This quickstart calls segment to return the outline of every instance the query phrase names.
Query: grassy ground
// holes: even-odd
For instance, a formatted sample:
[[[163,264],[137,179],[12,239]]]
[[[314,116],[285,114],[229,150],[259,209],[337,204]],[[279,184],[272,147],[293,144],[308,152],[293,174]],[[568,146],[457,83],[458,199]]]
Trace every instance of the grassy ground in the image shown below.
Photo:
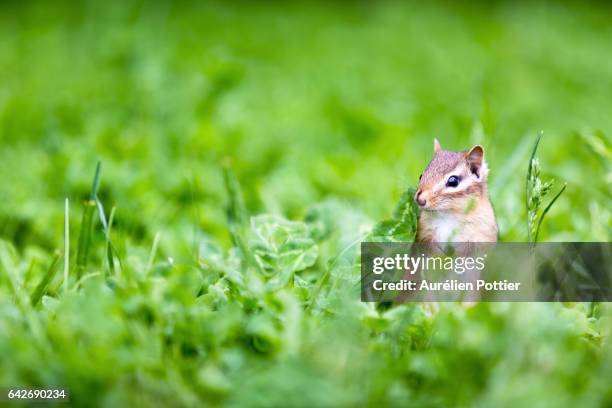
[[[481,304],[469,309],[447,304],[432,318],[418,306],[401,306],[382,313],[359,302],[355,284],[355,244],[379,220],[389,218],[403,191],[413,185],[431,156],[434,135],[447,149],[459,150],[482,142],[491,168],[490,189],[504,241],[526,241],[524,186],[530,150],[540,129],[545,132],[539,151],[543,179],[556,179],[555,192],[565,183],[569,186],[546,218],[539,240],[610,241],[611,151],[612,9],[578,4],[502,2],[469,6],[383,2],[148,4],[130,1],[94,4],[3,3],[0,7],[0,280],[0,385],[68,386],[75,404],[84,406],[153,405],[192,406],[202,404],[301,406],[404,404],[418,406],[603,406],[612,404],[608,381],[612,373],[606,306],[541,304]],[[64,198],[70,199],[70,249],[68,280],[64,282]],[[102,163],[98,189],[91,194],[96,162]],[[94,197],[103,207],[105,230]]]

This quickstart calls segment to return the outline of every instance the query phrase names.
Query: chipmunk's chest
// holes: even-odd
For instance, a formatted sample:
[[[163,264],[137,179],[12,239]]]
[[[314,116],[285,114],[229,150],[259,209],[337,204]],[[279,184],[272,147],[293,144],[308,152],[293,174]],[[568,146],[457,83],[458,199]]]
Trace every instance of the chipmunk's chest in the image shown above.
[[[424,241],[444,242],[462,241],[460,236],[463,230],[462,221],[452,214],[436,213],[431,214],[427,213],[422,215],[419,224],[420,235]]]
[[[477,212],[468,217],[459,217],[452,213],[436,212],[422,212],[419,218],[417,232],[417,241],[422,242],[497,242],[497,227],[492,210]]]

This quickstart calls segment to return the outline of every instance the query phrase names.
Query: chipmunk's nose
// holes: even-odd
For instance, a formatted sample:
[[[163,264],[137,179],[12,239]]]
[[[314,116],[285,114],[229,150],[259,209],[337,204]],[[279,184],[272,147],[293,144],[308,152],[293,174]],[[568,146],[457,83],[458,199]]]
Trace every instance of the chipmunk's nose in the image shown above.
[[[424,207],[426,204],[426,200],[423,198],[421,198],[422,191],[420,190],[419,189],[416,193],[415,200],[419,206]]]

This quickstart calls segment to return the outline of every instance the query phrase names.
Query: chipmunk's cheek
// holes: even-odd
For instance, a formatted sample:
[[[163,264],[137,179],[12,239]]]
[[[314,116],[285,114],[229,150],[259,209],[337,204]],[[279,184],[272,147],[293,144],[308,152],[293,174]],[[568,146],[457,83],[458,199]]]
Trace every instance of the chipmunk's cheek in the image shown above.
[[[435,209],[439,211],[446,210],[448,209],[448,204],[444,201],[439,201],[441,202],[437,202],[435,206]]]
[[[443,196],[439,198],[438,198],[435,203],[436,210],[441,211],[446,211],[453,210],[454,202],[453,200]]]
[[[453,200],[450,210],[454,212],[462,214],[466,213],[466,209],[468,206],[467,200],[460,198],[456,198],[458,199]]]
[[[434,196],[430,196],[428,200],[427,201],[427,205],[423,208],[429,211],[437,211],[443,209],[441,206],[443,204],[438,197]]]

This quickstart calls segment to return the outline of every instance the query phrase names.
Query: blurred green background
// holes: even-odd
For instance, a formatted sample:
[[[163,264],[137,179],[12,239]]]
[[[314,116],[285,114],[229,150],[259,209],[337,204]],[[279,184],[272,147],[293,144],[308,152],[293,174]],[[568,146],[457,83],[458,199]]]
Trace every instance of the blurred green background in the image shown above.
[[[545,241],[609,241],[611,232],[612,8],[599,3],[507,2],[480,3],[365,1],[303,2],[109,2],[3,2],[0,8],[0,276],[0,385],[69,384],[77,405],[149,404],[190,405],[198,404],[348,406],[404,403],[416,406],[558,406],[611,404],[610,389],[602,383],[612,370],[599,308],[592,305],[479,305],[470,309],[448,305],[432,315],[419,306],[402,306],[385,313],[359,303],[351,285],[354,245],[378,220],[389,218],[403,191],[414,184],[431,156],[434,136],[449,150],[461,150],[482,142],[491,170],[489,183],[503,241],[526,241],[524,190],[529,153],[539,130],[545,133],[538,152],[544,179],[556,179],[555,191],[567,182],[567,190],[549,213],[539,238]],[[230,168],[240,185],[248,214],[277,214],[270,225],[316,241],[316,260],[298,267],[300,281],[275,291],[255,291],[234,275],[249,269],[231,247],[238,244],[228,227],[227,205],[232,203],[223,180],[223,166]],[[111,236],[123,274],[109,270],[102,227],[95,224],[86,284],[70,274],[70,292],[62,292],[61,259],[52,266],[54,251],[63,250],[64,198],[70,199],[71,272],[84,209],[98,160],[102,166],[99,196],[107,214],[116,207]]]

